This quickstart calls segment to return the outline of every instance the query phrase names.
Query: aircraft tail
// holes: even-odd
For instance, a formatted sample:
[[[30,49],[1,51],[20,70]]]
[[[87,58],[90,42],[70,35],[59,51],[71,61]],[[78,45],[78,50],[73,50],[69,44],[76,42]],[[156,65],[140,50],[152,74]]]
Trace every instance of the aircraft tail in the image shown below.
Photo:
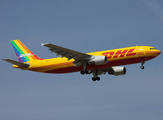
[[[17,57],[20,63],[21,61],[22,63],[25,62],[33,60],[42,60],[44,59],[40,58],[31,52],[20,40],[14,40],[10,41],[15,51]]]

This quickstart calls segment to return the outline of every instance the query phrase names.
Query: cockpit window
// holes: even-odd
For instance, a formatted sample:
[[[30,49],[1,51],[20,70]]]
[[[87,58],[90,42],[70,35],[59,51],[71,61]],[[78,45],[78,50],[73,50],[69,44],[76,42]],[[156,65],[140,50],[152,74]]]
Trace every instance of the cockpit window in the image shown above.
[[[150,48],[150,50],[156,50],[156,48]]]

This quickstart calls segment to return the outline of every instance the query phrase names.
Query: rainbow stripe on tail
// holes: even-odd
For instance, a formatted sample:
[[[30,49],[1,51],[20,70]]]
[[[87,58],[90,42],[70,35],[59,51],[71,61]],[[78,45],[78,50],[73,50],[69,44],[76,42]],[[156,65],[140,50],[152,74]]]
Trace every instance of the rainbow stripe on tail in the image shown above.
[[[15,51],[17,57],[20,63],[21,61],[22,63],[25,62],[33,60],[43,60],[43,59],[38,57],[29,50],[21,41],[17,40],[12,40],[11,43]]]

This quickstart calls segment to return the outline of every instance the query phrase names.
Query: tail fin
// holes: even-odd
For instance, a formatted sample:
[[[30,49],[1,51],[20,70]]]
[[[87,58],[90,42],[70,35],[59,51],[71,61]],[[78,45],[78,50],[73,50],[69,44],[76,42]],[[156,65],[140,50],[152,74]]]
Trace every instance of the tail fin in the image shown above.
[[[12,40],[11,43],[15,51],[17,57],[19,61],[20,62],[24,62],[34,60],[41,60],[43,59],[38,57],[30,51],[21,41],[17,40]]]

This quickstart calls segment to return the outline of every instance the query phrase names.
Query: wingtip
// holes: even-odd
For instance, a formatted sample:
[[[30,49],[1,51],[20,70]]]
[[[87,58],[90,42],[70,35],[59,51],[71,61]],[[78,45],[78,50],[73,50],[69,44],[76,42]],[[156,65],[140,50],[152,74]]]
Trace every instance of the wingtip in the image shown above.
[[[9,59],[6,58],[1,59],[5,61]]]
[[[42,43],[41,46],[45,46],[46,45],[50,43]]]

